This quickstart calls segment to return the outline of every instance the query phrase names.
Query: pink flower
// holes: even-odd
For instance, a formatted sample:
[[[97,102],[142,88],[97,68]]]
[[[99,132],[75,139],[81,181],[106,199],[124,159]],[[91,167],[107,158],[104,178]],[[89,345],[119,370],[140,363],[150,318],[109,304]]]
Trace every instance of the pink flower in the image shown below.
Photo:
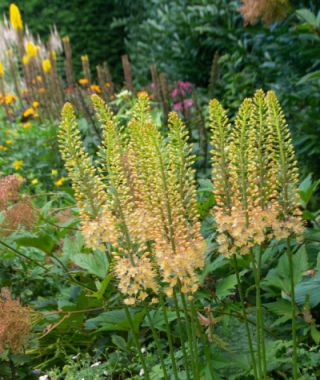
[[[178,96],[180,93],[179,89],[175,88],[171,93],[171,95],[173,98]]]
[[[193,101],[190,97],[189,99],[185,99],[183,102],[184,108],[188,108],[192,107],[193,103]]]
[[[184,109],[186,109],[192,107],[193,103],[192,99],[190,98],[183,100],[183,102],[175,102],[173,105],[173,109],[179,112],[180,112]]]
[[[173,104],[173,109],[180,112],[181,110],[182,112],[182,104],[181,102],[177,102]]]

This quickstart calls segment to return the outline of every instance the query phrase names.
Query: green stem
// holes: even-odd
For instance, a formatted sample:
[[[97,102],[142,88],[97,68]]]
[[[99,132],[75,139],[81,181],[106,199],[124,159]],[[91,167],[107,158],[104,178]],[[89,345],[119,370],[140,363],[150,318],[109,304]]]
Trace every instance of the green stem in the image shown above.
[[[191,318],[189,319],[188,313],[189,315],[187,303],[185,297],[185,296],[180,290],[180,294],[184,311],[186,322],[188,338],[190,355],[191,355],[192,364],[194,369],[195,376],[197,376],[198,360],[197,342],[194,339],[195,335],[194,334],[194,330],[192,326],[192,322]]]
[[[253,252],[251,251],[252,266],[255,280],[256,294],[256,324],[257,344],[258,366],[259,379],[263,379],[262,366],[262,362],[261,343],[261,323],[260,325],[261,320],[259,315],[260,311],[260,279],[258,274],[258,270],[257,270],[255,257]]]
[[[289,265],[290,277],[291,292],[292,326],[293,351],[292,357],[293,379],[296,380],[298,379],[298,368],[297,349],[296,318],[295,295],[294,273],[293,262],[293,255],[291,247],[290,236],[287,240],[287,249]]]
[[[192,335],[194,343],[196,359],[197,378],[200,379],[200,368],[199,359],[200,357],[198,348],[197,335],[196,333],[198,324],[198,318],[196,314],[195,309],[193,302],[194,301],[190,301],[191,317],[191,321]]]
[[[203,348],[205,353],[206,359],[209,369],[211,380],[214,380],[215,378],[214,371],[212,366],[211,351],[208,345],[207,341],[206,336],[203,331],[202,327],[199,320],[197,316],[196,316],[196,320],[197,324],[200,334],[200,336]],[[193,312],[196,315],[196,310],[193,301],[191,301],[191,307]]]
[[[151,317],[147,306],[146,311],[146,313],[148,321],[150,325],[153,337],[154,340],[156,345],[158,354],[159,356],[160,362],[165,380],[169,380],[168,374],[165,366],[163,354],[160,343],[159,336],[155,328]]]
[[[187,379],[191,379],[190,377],[187,353],[185,347],[183,335],[182,322],[181,316],[179,308],[178,300],[175,288],[173,291],[173,298],[175,306],[178,323],[178,327],[180,338],[181,344],[184,360],[185,368],[187,376]],[[191,357],[191,362],[193,375],[194,377],[194,362],[192,356]],[[187,324],[187,319],[186,322]]]
[[[150,380],[150,378],[147,365],[146,364],[143,354],[141,351],[141,346],[135,330],[134,324],[132,320],[130,312],[127,306],[125,304],[125,312],[129,322],[131,330],[132,330],[133,338],[135,345],[137,349],[138,353],[144,372],[145,379]]]
[[[238,266],[236,255],[233,255],[234,265],[237,281],[242,310],[243,318],[245,325],[248,341],[249,347],[252,363],[254,374],[255,379],[258,379],[257,367],[256,362],[255,356],[250,329],[249,327],[248,318],[245,306],[243,293],[241,283]]]
[[[265,342],[264,323],[262,307],[261,296],[260,284],[261,274],[262,252],[263,254],[262,247],[259,248],[258,265],[258,270],[259,290],[259,316],[260,320],[261,338],[261,343],[262,357],[264,373],[264,379],[266,380],[267,378],[267,372],[266,355]]]
[[[176,380],[180,380],[179,379],[176,362],[174,354],[174,350],[173,345],[171,331],[168,318],[167,312],[162,295],[160,293],[160,298],[159,296],[161,306],[163,311],[164,318],[166,327],[166,331],[168,340],[170,356],[172,364],[173,371],[174,377]]]

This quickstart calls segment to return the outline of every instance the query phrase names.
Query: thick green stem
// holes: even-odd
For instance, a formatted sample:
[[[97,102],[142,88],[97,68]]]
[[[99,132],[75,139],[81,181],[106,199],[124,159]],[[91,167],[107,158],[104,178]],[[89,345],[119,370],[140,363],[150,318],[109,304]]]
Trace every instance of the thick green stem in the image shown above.
[[[146,313],[148,321],[150,325],[153,337],[154,340],[156,345],[158,354],[159,356],[160,362],[165,380],[169,380],[169,378],[166,367],[165,366],[163,354],[161,347],[159,336],[154,326],[153,321],[150,315],[148,308],[146,308]]]
[[[188,336],[189,348],[190,353],[194,369],[194,372],[195,376],[194,380],[197,379],[198,373],[198,359],[199,359],[197,343],[195,337],[195,332],[193,324],[192,318],[193,317],[189,318],[189,313],[186,299],[184,294],[180,291],[181,298],[183,306],[186,322]]]
[[[144,371],[144,375],[145,379],[150,380],[150,378],[147,365],[146,364],[143,354],[141,351],[141,346],[137,335],[135,329],[133,321],[129,310],[127,306],[125,304],[125,312],[128,319],[133,336],[133,339],[138,352],[139,357]]]
[[[260,296],[261,298],[260,291],[260,275],[258,274],[258,270],[257,270],[255,257],[253,252],[251,252],[252,266],[255,280],[256,294],[256,323],[257,345],[258,363],[258,367],[259,379],[263,379],[263,366],[262,362],[261,341],[261,319],[259,313],[260,315]]]
[[[261,348],[263,365],[264,377],[265,380],[267,379],[267,373],[266,354],[265,343],[264,324],[263,313],[261,299],[260,281],[261,277],[261,270],[262,256],[263,250],[262,252],[262,247],[260,247],[258,255],[258,266],[257,270],[258,278],[259,284],[258,282],[259,292],[259,300],[258,306],[260,323],[261,337]]]
[[[169,347],[169,351],[172,364],[173,371],[174,377],[176,380],[180,380],[179,379],[176,362],[174,354],[174,351],[172,339],[171,330],[169,322],[166,308],[162,295],[160,295],[160,302],[162,309],[164,317]]]
[[[256,361],[252,340],[252,338],[249,326],[247,312],[245,306],[243,293],[241,283],[238,266],[236,255],[233,255],[235,273],[236,273],[237,282],[239,293],[241,303],[243,318],[245,325],[248,341],[249,347],[252,363],[254,374],[255,379],[258,379],[258,377]]]
[[[182,321],[180,312],[179,307],[178,299],[177,296],[175,288],[173,296],[176,312],[178,323],[178,327],[180,338],[183,355],[184,359],[184,363],[187,376],[187,379],[191,379],[190,377],[187,353],[185,347],[183,334]],[[193,375],[194,377],[194,364],[192,356],[191,357],[191,362]],[[186,322],[187,324],[187,319]]]
[[[298,368],[297,349],[296,318],[295,295],[294,273],[293,260],[293,254],[292,252],[290,238],[288,238],[287,241],[287,251],[289,264],[290,280],[291,290],[291,294],[292,328],[293,351],[292,357],[293,379],[296,380],[298,379]]]

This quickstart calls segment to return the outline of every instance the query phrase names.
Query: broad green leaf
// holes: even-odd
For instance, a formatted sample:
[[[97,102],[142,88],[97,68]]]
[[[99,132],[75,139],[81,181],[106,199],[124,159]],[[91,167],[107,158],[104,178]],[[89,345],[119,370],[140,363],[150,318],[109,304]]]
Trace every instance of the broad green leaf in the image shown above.
[[[298,304],[302,305],[308,300],[310,304],[311,307],[314,307],[320,304],[320,273],[319,273],[313,277],[309,277],[300,282],[295,288],[295,300]]]
[[[50,254],[53,250],[56,244],[56,242],[50,235],[46,234],[35,235],[35,234],[28,233],[23,236],[19,237],[15,240],[18,245],[28,247],[33,247],[39,249],[48,254]]]
[[[88,319],[85,324],[85,325],[88,330],[109,331],[130,331],[131,329],[130,323],[127,317],[124,309],[120,309],[118,310],[114,310],[102,313],[98,316],[94,318]],[[137,331],[144,317],[144,312],[142,311],[136,313],[132,310],[130,310],[132,320],[134,325],[135,331]]]
[[[233,289],[235,288],[237,283],[237,279],[235,274],[234,274],[227,276],[227,277],[220,280],[218,282],[216,290],[216,295],[221,299],[223,299],[233,293]]]
[[[317,22],[317,18],[315,14],[311,11],[308,9],[300,9],[296,11],[296,12],[299,18],[311,25],[311,26],[316,27],[318,26]]]
[[[96,276],[104,279],[107,276],[109,264],[106,256],[104,252],[96,251],[95,253],[91,254],[76,254],[73,258],[73,262],[81,268],[86,270],[91,274],[96,275]]]
[[[311,329],[311,335],[313,339],[316,344],[320,344],[320,332],[317,328],[315,324],[312,324]]]
[[[127,351],[127,344],[124,338],[118,335],[112,335],[112,337],[111,339],[115,346],[117,346],[120,350],[125,351]]]

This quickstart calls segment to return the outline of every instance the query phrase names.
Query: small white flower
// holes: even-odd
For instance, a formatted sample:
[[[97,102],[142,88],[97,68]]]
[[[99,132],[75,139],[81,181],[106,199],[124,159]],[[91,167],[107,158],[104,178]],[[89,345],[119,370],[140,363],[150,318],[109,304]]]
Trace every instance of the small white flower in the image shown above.
[[[144,376],[144,369],[141,369],[139,373],[140,376]]]
[[[72,356],[73,361],[74,360],[77,360],[79,358],[80,354],[79,352],[77,355]]]
[[[108,372],[105,370],[104,369],[103,374],[106,376],[108,376]]]
[[[142,346],[141,351],[142,354],[146,352],[146,348],[144,346],[143,348]]]
[[[90,366],[92,368],[97,367],[102,363],[99,361],[95,363]]]
[[[39,377],[39,380],[48,380],[49,378],[49,376],[47,375],[43,375]]]

